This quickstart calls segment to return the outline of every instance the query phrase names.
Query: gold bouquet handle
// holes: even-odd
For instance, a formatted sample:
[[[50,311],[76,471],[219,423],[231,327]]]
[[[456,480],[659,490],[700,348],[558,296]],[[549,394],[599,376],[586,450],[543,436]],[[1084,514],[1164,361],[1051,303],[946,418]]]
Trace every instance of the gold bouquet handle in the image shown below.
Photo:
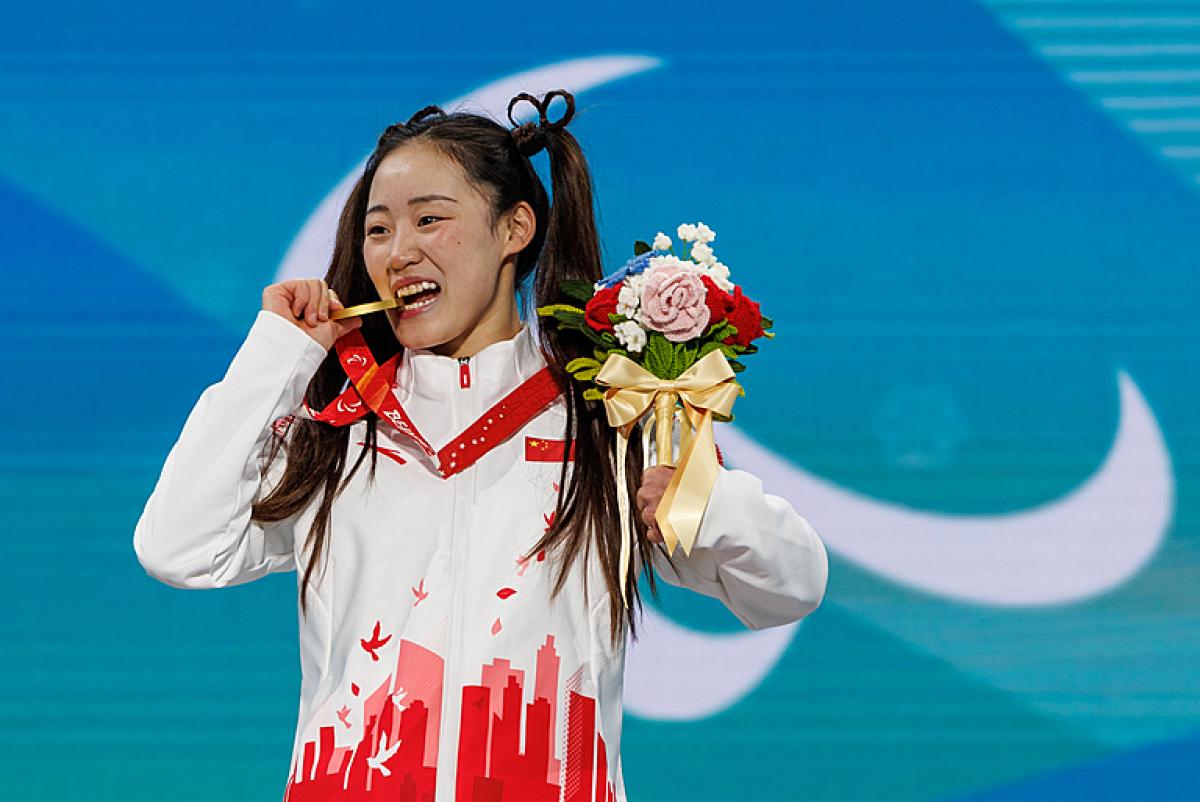
[[[674,466],[673,441],[673,429],[676,405],[678,398],[678,394],[670,391],[662,391],[655,398],[656,463],[660,466]]]

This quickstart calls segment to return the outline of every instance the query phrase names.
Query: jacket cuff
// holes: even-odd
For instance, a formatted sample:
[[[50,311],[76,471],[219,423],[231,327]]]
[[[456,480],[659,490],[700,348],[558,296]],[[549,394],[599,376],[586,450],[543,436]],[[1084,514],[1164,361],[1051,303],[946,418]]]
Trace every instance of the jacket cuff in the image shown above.
[[[713,487],[693,545],[693,549],[713,549],[722,546],[723,535],[740,530],[750,512],[757,491],[761,490],[761,483],[751,474],[719,467]],[[716,566],[712,565],[711,578],[715,581],[717,577]]]
[[[226,373],[226,379],[249,379],[257,383],[272,375],[282,376],[286,374],[285,389],[274,412],[281,414],[293,411],[303,400],[308,385],[328,354],[323,346],[277,313],[266,310],[260,310]]]

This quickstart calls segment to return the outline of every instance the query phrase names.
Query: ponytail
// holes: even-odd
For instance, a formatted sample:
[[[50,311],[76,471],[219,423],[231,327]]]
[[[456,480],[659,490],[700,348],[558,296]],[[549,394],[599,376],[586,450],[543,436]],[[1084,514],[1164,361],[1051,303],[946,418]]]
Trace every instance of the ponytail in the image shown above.
[[[582,399],[583,386],[572,380],[564,367],[574,358],[593,355],[592,342],[574,332],[553,326],[539,326],[539,339],[549,364],[564,391],[567,414],[566,439],[574,445],[574,470],[569,472],[565,450],[554,524],[532,551],[548,548],[557,551],[558,573],[554,587],[555,594],[564,586],[570,566],[582,552],[585,562],[595,547],[610,601],[610,635],[615,643],[627,626],[631,635],[636,633],[636,612],[642,606],[635,571],[626,578],[625,596],[631,601],[628,610],[623,609],[619,562],[621,526],[617,501],[616,439],[601,404]],[[561,281],[573,279],[594,283],[602,278],[603,270],[595,221],[592,176],[578,140],[564,127],[575,115],[574,97],[561,89],[548,94],[539,102],[524,94],[512,100],[530,99],[539,109],[539,133],[520,135],[516,128],[513,135],[535,145],[542,141],[549,156],[552,197],[547,230],[534,284],[536,307],[561,302]],[[642,473],[640,438],[631,438],[626,463],[629,498],[635,497]],[[636,533],[635,553],[645,555],[650,547],[644,528],[630,509],[631,531]],[[556,94],[565,100],[568,108],[557,123],[548,122],[546,109]],[[652,593],[655,589],[653,572],[647,571]]]

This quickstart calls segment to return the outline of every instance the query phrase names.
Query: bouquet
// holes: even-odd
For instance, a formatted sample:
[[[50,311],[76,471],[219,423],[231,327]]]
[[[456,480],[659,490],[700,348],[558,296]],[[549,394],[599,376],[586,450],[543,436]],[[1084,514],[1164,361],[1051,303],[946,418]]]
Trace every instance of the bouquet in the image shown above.
[[[539,316],[551,318],[559,327],[578,331],[593,343],[593,356],[574,359],[565,367],[574,379],[587,385],[582,397],[605,403],[608,422],[618,431],[618,481],[622,528],[621,583],[624,590],[631,544],[624,467],[628,438],[635,425],[653,409],[657,465],[678,465],[655,515],[670,555],[680,543],[689,555],[718,470],[712,420],[731,421],[733,400],[744,392],[733,376],[745,369],[740,358],[758,350],[753,340],[771,336],[772,323],[729,277],[730,269],[718,260],[710,244],[716,233],[702,222],[679,225],[680,253],[676,253],[670,237],[659,231],[651,244],[635,241],[633,257],[614,273],[597,282],[565,281],[560,288],[569,301],[540,307]],[[673,433],[676,420],[680,423],[680,450],[676,464]],[[650,426],[643,427],[648,462]]]

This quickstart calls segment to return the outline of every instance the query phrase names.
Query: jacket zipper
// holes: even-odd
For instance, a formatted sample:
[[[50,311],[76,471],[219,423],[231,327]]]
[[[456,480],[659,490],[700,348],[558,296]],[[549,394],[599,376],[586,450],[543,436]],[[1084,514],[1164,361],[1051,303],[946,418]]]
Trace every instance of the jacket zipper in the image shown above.
[[[457,761],[461,735],[457,728],[461,715],[461,697],[459,682],[463,672],[457,662],[462,639],[463,597],[468,554],[460,540],[468,540],[475,492],[475,471],[467,470],[451,475],[451,523],[449,535],[450,559],[450,609],[448,619],[448,641],[443,679],[438,765],[436,771],[435,802],[450,802],[455,799],[457,791]],[[460,429],[465,421],[473,421],[479,416],[472,393],[451,401],[452,430]],[[468,391],[471,387],[469,357],[460,357],[459,388]],[[458,734],[452,739],[448,736],[453,732]]]

